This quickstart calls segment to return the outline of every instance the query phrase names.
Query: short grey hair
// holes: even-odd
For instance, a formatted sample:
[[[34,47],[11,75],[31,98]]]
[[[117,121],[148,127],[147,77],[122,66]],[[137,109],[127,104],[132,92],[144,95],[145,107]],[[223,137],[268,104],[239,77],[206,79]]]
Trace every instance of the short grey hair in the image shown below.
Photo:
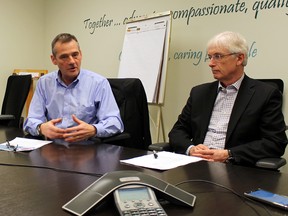
[[[51,44],[52,50],[53,57],[54,56],[56,56],[55,44],[58,42],[65,43],[69,42],[73,40],[77,42],[79,50],[80,50],[80,46],[77,39],[74,35],[67,33],[61,33],[57,35],[53,40]]]
[[[207,50],[208,50],[213,47],[225,48],[226,49],[230,51],[228,52],[235,53],[239,53],[244,54],[244,59],[242,65],[245,66],[247,65],[248,59],[248,45],[245,38],[240,34],[236,32],[226,31],[224,32],[223,32],[214,36],[207,44]]]

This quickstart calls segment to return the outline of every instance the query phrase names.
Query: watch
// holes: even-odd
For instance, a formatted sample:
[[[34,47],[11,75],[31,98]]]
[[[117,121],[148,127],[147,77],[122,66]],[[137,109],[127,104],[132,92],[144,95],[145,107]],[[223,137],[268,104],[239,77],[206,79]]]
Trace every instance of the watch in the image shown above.
[[[228,157],[225,162],[228,163],[233,163],[234,162],[234,158],[232,153],[231,150],[228,149],[227,152],[228,150]]]
[[[42,135],[40,126],[42,125],[40,124],[38,124],[36,128],[37,136],[41,136]]]
[[[233,156],[231,150],[228,149],[228,156],[229,158],[233,158]]]

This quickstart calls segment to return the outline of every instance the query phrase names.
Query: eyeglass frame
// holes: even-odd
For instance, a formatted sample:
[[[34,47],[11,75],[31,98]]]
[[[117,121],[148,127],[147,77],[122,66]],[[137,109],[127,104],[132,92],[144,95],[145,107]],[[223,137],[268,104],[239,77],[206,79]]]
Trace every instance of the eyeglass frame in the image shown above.
[[[232,53],[224,54],[217,53],[210,55],[208,53],[208,56],[209,60],[213,60],[217,62],[220,62],[224,57],[239,54],[237,53]]]

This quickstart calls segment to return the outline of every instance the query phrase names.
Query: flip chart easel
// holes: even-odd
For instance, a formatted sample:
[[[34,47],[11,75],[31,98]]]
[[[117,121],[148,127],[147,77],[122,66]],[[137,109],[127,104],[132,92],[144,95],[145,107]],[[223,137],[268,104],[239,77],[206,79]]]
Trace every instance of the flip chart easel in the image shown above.
[[[171,24],[171,11],[166,11],[168,12],[157,13],[136,19],[131,19],[127,21],[125,34],[118,76],[120,78],[139,78],[142,82],[146,92],[147,100],[150,105],[155,105],[158,107],[157,128],[157,143],[159,140],[160,128],[162,128],[163,139],[165,142],[165,137],[162,113],[162,107],[164,103],[164,97],[166,81],[167,64],[170,40]]]

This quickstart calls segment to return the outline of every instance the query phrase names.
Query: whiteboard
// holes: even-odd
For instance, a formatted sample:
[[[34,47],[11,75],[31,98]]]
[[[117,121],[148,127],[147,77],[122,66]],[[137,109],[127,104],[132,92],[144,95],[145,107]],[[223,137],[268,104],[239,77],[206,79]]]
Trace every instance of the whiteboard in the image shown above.
[[[168,53],[169,49],[171,19],[171,14],[170,11],[168,12],[161,13],[146,17],[136,21],[134,20],[127,22],[120,64],[119,69],[118,78],[139,78],[142,82],[146,92],[148,103],[162,104],[164,101],[164,97],[166,78]]]

